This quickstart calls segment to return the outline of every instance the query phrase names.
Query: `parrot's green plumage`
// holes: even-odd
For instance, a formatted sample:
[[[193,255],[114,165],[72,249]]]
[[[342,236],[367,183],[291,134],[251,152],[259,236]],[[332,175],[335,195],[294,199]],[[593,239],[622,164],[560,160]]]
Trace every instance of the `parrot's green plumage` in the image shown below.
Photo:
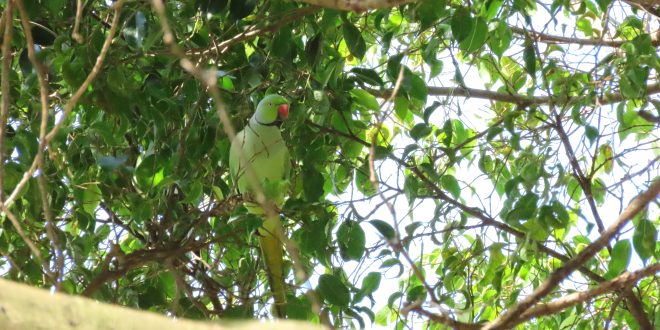
[[[256,193],[254,186],[256,184],[269,202],[279,207],[283,202],[288,190],[286,185],[290,169],[290,159],[288,150],[282,138],[278,123],[288,115],[288,102],[284,97],[277,95],[267,95],[259,102],[256,111],[247,124],[236,136],[231,145],[229,158],[230,172],[241,193]],[[250,213],[264,216],[263,226],[259,231],[261,247],[271,288],[275,303],[275,312],[279,318],[285,317],[284,307],[285,303],[285,286],[283,274],[283,243],[280,218],[277,212],[265,212],[259,204],[250,202],[245,203]]]

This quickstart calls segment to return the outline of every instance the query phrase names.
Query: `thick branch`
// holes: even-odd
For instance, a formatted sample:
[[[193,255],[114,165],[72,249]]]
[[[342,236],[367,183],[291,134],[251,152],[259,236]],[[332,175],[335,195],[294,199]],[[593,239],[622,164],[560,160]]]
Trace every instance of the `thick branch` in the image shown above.
[[[637,196],[619,216],[617,220],[596,240],[589,245],[576,256],[564,265],[555,271],[530,295],[511,308],[497,319],[486,326],[484,329],[507,329],[519,323],[518,317],[525,312],[542,298],[548,294],[574,271],[580,267],[608,244],[611,238],[620,231],[623,226],[627,224],[629,220],[645,208],[653,200],[657,197],[660,192],[660,180],[655,180],[646,191]]]
[[[517,321],[521,322],[533,318],[545,315],[552,315],[577,304],[585,302],[605,293],[629,287],[641,279],[655,274],[660,272],[660,263],[656,263],[635,272],[626,272],[611,280],[603,283],[594,288],[587,291],[573,293],[548,303],[543,304],[539,304],[531,308],[520,316]]]
[[[573,44],[587,46],[598,46],[619,47],[629,41],[625,40],[604,40],[592,38],[586,39],[580,38],[576,38],[552,35],[533,31],[527,31],[521,28],[514,26],[509,26],[514,33],[521,35],[530,35],[534,39],[546,43],[569,44]],[[657,47],[660,46],[660,39],[653,37],[652,42],[653,46]]]
[[[469,97],[516,104],[522,106],[549,104],[551,98],[547,96],[539,96],[531,97],[520,94],[512,94],[471,88],[455,87],[442,87],[428,86],[428,94],[435,96],[450,96]],[[593,99],[595,104],[603,105],[616,103],[628,99],[621,94],[613,94],[595,98],[591,96],[584,96],[575,99],[579,101]],[[384,98],[388,98],[391,93],[391,89],[378,90],[374,89],[368,89],[369,92],[378,97]],[[660,83],[656,83],[648,86],[646,91],[648,96],[660,93]]]
[[[480,329],[481,326],[478,324],[471,324],[460,322],[449,317],[431,312],[425,309],[420,306],[416,306],[409,311],[413,311],[421,315],[426,317],[432,321],[438,323],[447,325],[453,329],[460,330],[473,330]]]
[[[209,243],[203,242],[197,242],[193,241],[185,245],[171,248],[156,249],[150,250],[139,250],[124,256],[120,251],[111,251],[101,273],[88,285],[82,293],[82,296],[90,296],[104,284],[122,277],[130,270],[140,267],[150,263],[157,262],[172,258],[176,258],[182,254],[195,250],[207,245]],[[116,269],[110,269],[108,264],[112,259],[116,260]]]

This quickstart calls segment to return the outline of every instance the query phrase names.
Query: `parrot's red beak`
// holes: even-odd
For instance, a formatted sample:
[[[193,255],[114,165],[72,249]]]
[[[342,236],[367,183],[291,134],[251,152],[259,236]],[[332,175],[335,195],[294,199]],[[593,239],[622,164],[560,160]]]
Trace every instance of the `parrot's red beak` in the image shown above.
[[[280,119],[285,119],[288,117],[289,111],[289,105],[287,104],[280,104],[278,108],[278,115]]]

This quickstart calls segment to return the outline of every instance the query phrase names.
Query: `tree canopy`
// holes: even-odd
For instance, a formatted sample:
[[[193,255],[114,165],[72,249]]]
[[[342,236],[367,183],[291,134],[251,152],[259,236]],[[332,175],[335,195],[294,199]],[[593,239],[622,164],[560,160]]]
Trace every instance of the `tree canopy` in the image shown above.
[[[660,326],[659,238],[660,84],[660,6],[652,0],[510,0],[338,0],[250,0],[142,1],[4,0],[1,22],[2,46],[0,133],[0,275],[13,281],[182,318],[201,319],[270,318],[272,301],[257,242],[261,220],[247,212],[227,169],[230,142],[265,94],[278,93],[291,101],[290,116],[281,128],[293,160],[289,197],[281,210],[286,234],[287,318],[343,327],[494,329],[512,328],[567,329],[617,328],[648,329]]]

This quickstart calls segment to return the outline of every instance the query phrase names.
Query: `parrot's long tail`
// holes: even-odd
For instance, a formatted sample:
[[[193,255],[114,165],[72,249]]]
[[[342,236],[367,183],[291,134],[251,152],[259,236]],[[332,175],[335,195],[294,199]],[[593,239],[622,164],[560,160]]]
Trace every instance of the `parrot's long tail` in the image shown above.
[[[285,318],[285,309],[286,299],[285,284],[283,274],[283,241],[280,236],[282,232],[281,222],[278,215],[266,218],[263,225],[263,230],[260,230],[260,242],[269,282],[270,287],[275,301],[274,312],[278,318]]]

